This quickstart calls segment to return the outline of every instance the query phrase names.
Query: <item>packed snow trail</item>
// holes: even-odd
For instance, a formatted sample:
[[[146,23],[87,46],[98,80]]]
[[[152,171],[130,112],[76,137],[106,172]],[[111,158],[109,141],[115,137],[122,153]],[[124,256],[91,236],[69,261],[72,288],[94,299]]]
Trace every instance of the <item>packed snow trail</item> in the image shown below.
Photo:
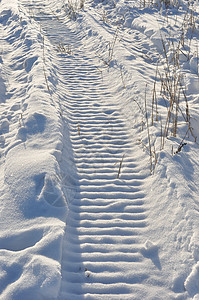
[[[146,219],[146,212],[142,187],[143,176],[140,172],[141,168],[134,157],[129,157],[127,151],[131,152],[133,145],[129,140],[127,128],[117,112],[116,107],[108,105],[112,97],[106,84],[102,84],[101,78],[91,60],[84,52],[76,50],[76,56],[66,60],[66,64],[60,66],[60,72],[69,75],[71,79],[65,78],[64,84],[68,89],[66,98],[67,108],[71,105],[68,117],[70,125],[71,139],[73,147],[74,162],[77,169],[77,190],[69,206],[69,213],[66,228],[66,233],[63,248],[62,271],[62,281],[59,299],[78,299],[77,294],[81,298],[88,295],[95,300],[102,297],[112,299],[119,294],[124,294],[128,299],[134,288],[134,284],[141,283],[147,276],[144,268],[142,271],[143,257],[139,252],[140,248],[140,237],[147,224]],[[122,158],[125,154],[121,170],[120,180],[116,178]],[[76,39],[73,35],[70,40]]]
[[[140,248],[140,237],[146,226],[146,210],[144,204],[144,195],[141,188],[144,175],[140,174],[141,168],[134,157],[127,156],[133,147],[133,143],[129,141],[128,132],[115,107],[112,103],[112,96],[109,91],[109,87],[102,83],[101,77],[89,57],[82,50],[78,51],[77,47],[73,47],[76,53],[75,57],[67,58],[65,63],[60,65],[60,72],[68,75],[63,77],[67,93],[66,99],[66,109],[70,110],[68,117],[70,128],[74,159],[77,170],[77,190],[69,206],[69,213],[67,223],[65,239],[63,246],[62,273],[63,277],[59,299],[73,299],[79,295],[91,295],[94,300],[104,295],[112,300],[114,295],[123,294],[128,298],[134,289],[133,285],[141,282],[147,278],[144,267],[142,271],[143,257],[139,252]],[[120,179],[117,179],[120,163],[125,154],[121,169]],[[77,37],[69,35],[70,41],[77,39]]]

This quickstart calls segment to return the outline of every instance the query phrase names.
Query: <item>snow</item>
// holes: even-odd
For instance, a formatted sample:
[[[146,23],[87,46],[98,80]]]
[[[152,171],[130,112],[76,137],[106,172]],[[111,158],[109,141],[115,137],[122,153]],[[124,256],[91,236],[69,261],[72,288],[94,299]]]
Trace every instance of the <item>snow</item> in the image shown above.
[[[159,1],[131,1],[121,0],[113,1],[1,0],[0,7],[0,196],[0,300],[55,299],[59,300],[74,299],[166,299],[199,299],[199,191],[198,187],[199,173],[198,147],[199,123],[198,111],[199,95],[198,54],[199,20],[198,1],[167,1],[166,5]]]
[[[199,295],[199,287],[198,283],[199,271],[199,267],[198,262],[193,268],[191,273],[190,274],[187,278],[185,282],[185,287],[188,292],[192,297],[194,296],[193,300],[194,299],[197,299]]]

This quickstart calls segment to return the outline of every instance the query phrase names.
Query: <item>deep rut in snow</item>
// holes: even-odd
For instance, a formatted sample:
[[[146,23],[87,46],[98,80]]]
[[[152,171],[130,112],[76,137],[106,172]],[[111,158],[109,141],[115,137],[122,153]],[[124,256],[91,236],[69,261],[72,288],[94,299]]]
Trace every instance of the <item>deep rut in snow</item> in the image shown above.
[[[38,1],[34,1],[31,7],[34,11],[35,20],[39,21],[48,38],[56,49],[60,41],[65,45],[70,45],[72,53],[56,53],[59,81],[56,92],[61,101],[62,113],[65,125],[69,131],[73,153],[73,157],[69,164],[72,164],[76,174],[73,192],[67,199],[69,209],[63,246],[62,265],[62,279],[59,297],[60,300],[71,299],[81,299],[87,295],[91,299],[119,299],[118,295],[128,299],[133,299],[133,292],[142,289],[142,283],[147,280],[146,261],[140,250],[143,245],[143,237],[146,233],[147,227],[147,210],[145,201],[144,184],[147,171],[142,170],[143,164],[139,162],[144,158],[139,157],[135,140],[130,137],[124,118],[120,113],[114,100],[115,94],[114,89],[101,79],[101,75],[94,63],[95,57],[86,52],[81,42],[81,32],[77,33],[69,21],[63,22],[61,18],[56,19],[50,10]],[[62,169],[66,181],[68,170]],[[63,159],[67,165],[68,156]]]

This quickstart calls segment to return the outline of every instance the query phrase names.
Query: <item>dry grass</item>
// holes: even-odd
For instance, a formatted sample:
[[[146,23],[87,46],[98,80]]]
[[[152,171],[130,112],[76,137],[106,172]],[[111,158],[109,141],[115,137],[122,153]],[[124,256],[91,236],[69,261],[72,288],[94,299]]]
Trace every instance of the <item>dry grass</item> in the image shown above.
[[[145,126],[148,144],[144,145],[148,152],[150,157],[150,167],[152,174],[158,161],[158,157],[155,147],[157,136],[152,138],[151,132],[160,132],[160,139],[158,139],[160,146],[160,151],[164,150],[167,139],[173,137],[175,141],[181,140],[175,152],[173,149],[173,144],[171,154],[174,155],[182,151],[183,147],[187,144],[187,141],[191,136],[193,141],[197,142],[197,138],[194,134],[191,124],[191,118],[189,102],[187,95],[184,76],[186,73],[182,65],[185,60],[188,64],[193,55],[196,57],[198,66],[198,48],[196,49],[195,54],[193,54],[193,48],[191,47],[196,26],[196,19],[194,11],[188,7],[182,25],[181,33],[178,39],[173,37],[161,38],[162,42],[162,52],[160,55],[159,64],[157,64],[155,78],[153,85],[152,95],[150,96],[145,90],[145,117],[144,128]],[[150,97],[151,99],[151,105],[146,105]],[[179,128],[186,128],[183,135],[183,131]],[[198,76],[198,68],[197,66],[197,74]]]

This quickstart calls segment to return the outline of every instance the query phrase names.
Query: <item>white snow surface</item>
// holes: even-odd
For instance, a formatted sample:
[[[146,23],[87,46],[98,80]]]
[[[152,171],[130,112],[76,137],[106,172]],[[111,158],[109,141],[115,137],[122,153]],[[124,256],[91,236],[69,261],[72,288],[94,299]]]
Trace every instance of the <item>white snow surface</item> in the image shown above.
[[[81,0],[0,0],[0,226],[0,300],[71,300],[87,299],[172,300],[199,299],[199,157],[198,153],[199,119],[198,113],[199,107],[199,14],[198,1],[191,1]]]

